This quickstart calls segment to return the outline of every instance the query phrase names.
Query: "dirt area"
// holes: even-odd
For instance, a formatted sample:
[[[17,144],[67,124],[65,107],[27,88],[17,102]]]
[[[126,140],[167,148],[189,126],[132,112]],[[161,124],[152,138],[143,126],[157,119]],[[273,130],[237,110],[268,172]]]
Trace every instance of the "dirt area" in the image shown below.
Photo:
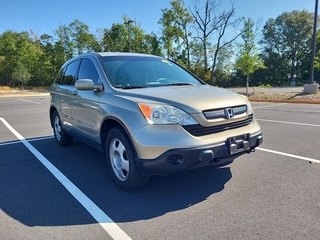
[[[248,97],[252,101],[282,101],[287,102],[285,101],[292,102],[302,102],[319,103],[320,105],[320,92],[313,94],[295,93],[291,93],[271,92],[255,92]]]
[[[12,88],[5,86],[1,86],[0,84],[0,97],[20,96],[24,96],[43,95],[49,95],[48,89],[50,88],[48,87],[41,87],[29,89],[21,90],[21,88]]]
[[[42,96],[49,95],[49,93],[48,91],[44,91],[24,90],[23,91],[19,90],[12,90],[8,91],[0,90],[0,97],[4,97],[17,96]]]
[[[295,86],[291,87],[250,87],[248,90],[248,97],[250,101],[271,102],[285,102],[300,103],[298,102],[305,103],[313,103],[320,104],[320,87],[318,93],[309,94],[305,94],[303,85],[299,87]],[[240,94],[246,95],[246,88],[230,88],[231,91],[236,92]]]

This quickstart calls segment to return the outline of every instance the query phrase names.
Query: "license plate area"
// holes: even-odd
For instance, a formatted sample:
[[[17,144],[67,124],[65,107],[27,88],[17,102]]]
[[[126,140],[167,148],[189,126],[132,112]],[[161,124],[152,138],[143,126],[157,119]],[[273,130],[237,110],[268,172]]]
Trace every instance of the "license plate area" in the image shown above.
[[[229,146],[230,154],[233,154],[245,151],[250,149],[250,141],[249,143],[250,138],[250,134],[242,134],[244,135],[240,135],[228,138],[227,141]]]

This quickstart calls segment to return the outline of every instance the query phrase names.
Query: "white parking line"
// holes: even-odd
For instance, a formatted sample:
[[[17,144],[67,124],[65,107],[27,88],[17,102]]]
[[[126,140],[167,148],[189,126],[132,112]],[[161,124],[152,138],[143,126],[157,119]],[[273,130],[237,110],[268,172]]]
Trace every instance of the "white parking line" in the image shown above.
[[[299,123],[293,122],[279,121],[275,120],[261,119],[257,119],[255,120],[269,122],[280,123],[289,124],[298,125],[309,126],[316,127],[320,127],[320,125],[314,124]]]
[[[122,229],[93,202],[76,186],[62,173],[48,160],[36,149],[21,135],[3,118],[1,116],[0,119],[9,130],[19,139],[38,160],[51,172],[54,176],[79,202],[96,220],[112,238],[118,240],[127,239],[131,239]]]
[[[303,112],[316,113],[320,113],[320,111],[314,110],[295,110],[291,109],[277,108],[265,108],[263,109],[270,110],[284,111],[293,112]]]
[[[52,136],[47,136],[49,137],[45,137],[35,138],[27,140],[29,142],[37,141],[42,140],[51,139],[55,137]],[[0,143],[0,146],[9,145],[21,143],[21,141],[12,141],[10,142]]]
[[[312,163],[315,163],[320,164],[320,160],[311,158],[305,157],[300,156],[286,153],[281,152],[267,149],[259,147],[255,148],[258,150],[272,153],[285,156],[289,157],[303,160],[308,161]]]
[[[256,109],[267,108],[275,106],[284,105],[288,103],[280,103],[278,104],[269,105],[265,106],[258,107],[254,107],[251,109]]]
[[[19,101],[0,101],[0,104],[5,104],[12,103],[21,102]]]
[[[38,104],[42,104],[42,103],[29,100],[25,100],[25,99],[18,98],[18,100],[32,103]]]

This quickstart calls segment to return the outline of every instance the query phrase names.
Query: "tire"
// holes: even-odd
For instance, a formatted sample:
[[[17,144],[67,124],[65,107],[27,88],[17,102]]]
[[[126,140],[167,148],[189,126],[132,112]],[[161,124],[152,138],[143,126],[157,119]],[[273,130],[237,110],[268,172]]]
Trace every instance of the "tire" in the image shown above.
[[[61,123],[60,118],[57,112],[58,111],[55,111],[52,116],[52,123],[54,135],[55,139],[57,144],[61,146],[66,146],[71,145],[73,141],[73,137],[66,133],[63,129]]]
[[[136,154],[127,136],[124,132],[121,127],[115,127],[111,129],[107,136],[106,143],[106,157],[111,174],[114,181],[121,189],[126,190],[133,190],[141,187],[147,184],[150,176],[145,176],[141,174],[137,167],[135,162]]]

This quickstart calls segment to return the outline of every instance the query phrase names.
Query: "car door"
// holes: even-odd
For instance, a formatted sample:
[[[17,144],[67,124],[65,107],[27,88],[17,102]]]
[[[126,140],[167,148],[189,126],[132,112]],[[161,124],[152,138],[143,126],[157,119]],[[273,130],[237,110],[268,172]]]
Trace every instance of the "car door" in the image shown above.
[[[55,93],[57,96],[60,111],[59,112],[60,118],[62,123],[67,126],[71,126],[72,124],[72,107],[73,99],[74,95],[73,95],[75,79],[77,73],[78,67],[80,61],[78,60],[71,63],[59,71],[55,82],[57,86]]]
[[[74,99],[72,109],[72,123],[75,131],[84,136],[87,137],[96,142],[100,142],[100,129],[101,115],[99,110],[100,108],[100,99],[102,92],[97,90],[83,90],[75,89],[73,93],[74,95]],[[95,65],[92,60],[88,58],[81,59],[81,61],[78,73],[77,79],[91,79],[94,83],[95,86],[101,84],[99,75]]]

